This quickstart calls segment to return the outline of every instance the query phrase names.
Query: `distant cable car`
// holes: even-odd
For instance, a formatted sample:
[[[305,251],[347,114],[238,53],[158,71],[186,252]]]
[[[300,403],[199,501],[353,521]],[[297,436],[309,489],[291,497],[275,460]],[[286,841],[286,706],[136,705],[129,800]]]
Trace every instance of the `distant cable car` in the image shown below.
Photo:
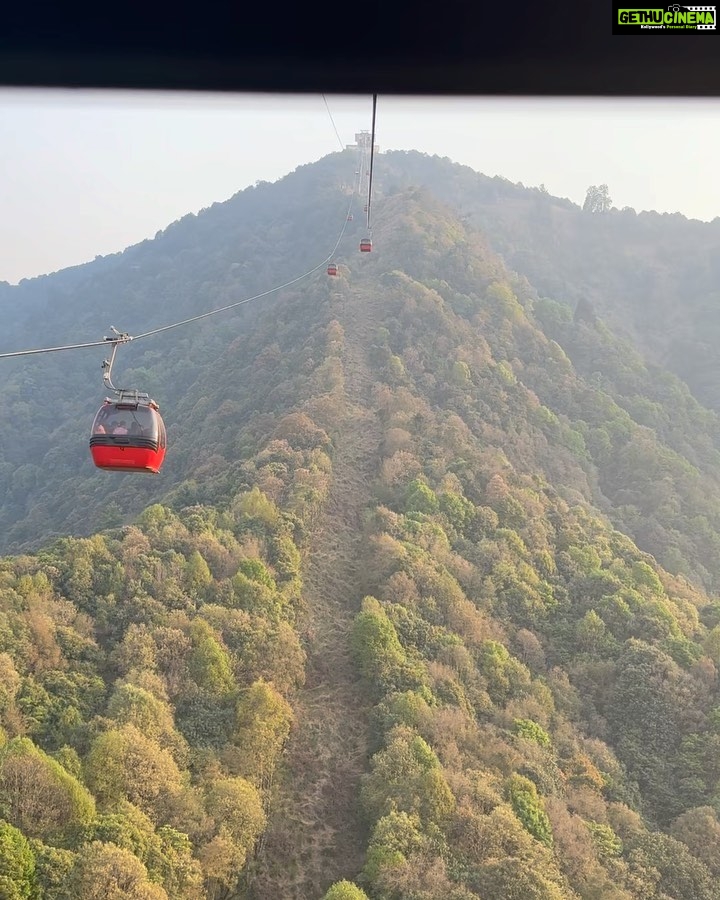
[[[363,211],[367,213],[368,211],[368,206],[367,204],[363,206]]]
[[[348,213],[347,220],[348,222],[353,221],[353,215],[351,212],[349,215]]]
[[[94,464],[99,468],[107,470],[158,474],[163,463],[167,445],[166,430],[156,402],[134,392],[128,392],[115,401],[107,398],[95,417],[89,444]]]
[[[370,238],[363,238],[360,242],[360,248],[359,248],[361,252],[371,252],[372,248],[372,242]]]
[[[327,273],[330,276],[338,276],[338,266],[334,263],[328,264]]]

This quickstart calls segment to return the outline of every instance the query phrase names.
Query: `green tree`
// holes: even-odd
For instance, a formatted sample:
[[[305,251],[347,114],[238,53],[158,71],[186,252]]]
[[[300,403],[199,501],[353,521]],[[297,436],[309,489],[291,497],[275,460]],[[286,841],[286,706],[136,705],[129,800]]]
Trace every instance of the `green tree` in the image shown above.
[[[212,582],[212,576],[209,566],[198,550],[194,550],[188,558],[185,566],[184,579],[184,585],[191,597],[196,598],[202,597],[205,590]]]
[[[6,900],[29,900],[34,896],[35,876],[35,858],[29,843],[20,830],[6,822],[0,821],[0,896]]]
[[[429,514],[434,514],[440,509],[438,498],[430,487],[421,479],[419,478],[412,481],[407,488],[405,502],[405,508],[407,512],[417,512]]]
[[[566,895],[558,885],[547,878],[546,874],[533,867],[523,860],[514,857],[492,861],[483,866],[477,877],[477,888],[489,897],[503,898],[503,900],[565,900]]]
[[[580,648],[592,654],[595,654],[604,647],[607,641],[607,628],[604,622],[594,609],[590,609],[581,620],[577,622],[575,629],[576,639]]]
[[[153,880],[161,880],[169,898],[178,898],[178,900],[197,900],[201,897],[202,879],[201,863],[193,857],[193,845],[188,835],[163,824],[156,830],[161,843],[161,851],[156,860],[156,866],[148,872]]]
[[[212,629],[203,619],[196,618],[191,624],[189,634],[192,643],[192,647],[188,659],[188,671],[197,686],[208,693],[215,695],[221,695],[231,691],[234,686],[230,662],[227,652],[219,642]]]
[[[406,863],[409,857],[425,849],[428,843],[427,837],[421,831],[422,826],[418,815],[410,815],[406,812],[392,811],[379,819],[374,826],[368,849],[366,861],[362,876],[373,886],[390,869],[397,869]]]
[[[375,688],[376,693],[381,694],[392,691],[417,690],[421,693],[427,693],[426,678],[421,665],[410,660],[398,638],[396,629],[379,603],[375,598],[368,597],[363,600],[361,612],[357,616],[354,622],[351,638],[353,652],[361,673]]]
[[[238,523],[254,525],[269,529],[273,529],[279,521],[279,512],[275,504],[257,487],[253,487],[249,492],[238,495],[232,505],[232,510]]]
[[[134,805],[124,800],[115,805],[112,812],[101,814],[84,832],[84,843],[99,841],[104,844],[110,843],[129,851],[141,861],[146,868],[151,881],[162,883],[170,897],[185,900],[197,900],[198,890],[202,882],[202,875],[199,864],[192,856],[193,847],[188,835],[177,831],[170,826],[162,825],[156,830],[150,818]],[[43,859],[36,850],[39,871]],[[183,827],[192,828],[191,824],[186,818],[183,822]]]
[[[646,798],[658,815],[667,821],[681,811],[681,799],[676,796],[670,781],[670,764],[681,743],[681,724],[684,704],[679,698],[684,695],[683,682],[687,677],[671,659],[657,648],[643,641],[629,640],[618,662],[618,676],[607,699],[606,714],[616,741],[616,750],[620,759],[627,765],[630,775],[636,778]]]
[[[515,813],[528,832],[539,841],[549,847],[553,845],[552,829],[548,817],[543,808],[541,799],[538,794],[535,784],[525,777],[518,775],[512,775],[508,783],[508,792],[511,804]]]
[[[61,835],[66,829],[89,822],[95,812],[94,799],[83,785],[58,763],[38,748],[28,738],[13,738],[0,751],[0,806],[6,817],[27,836],[41,838]]]
[[[271,587],[262,581],[251,578],[240,570],[231,580],[233,597],[231,604],[256,615],[262,616],[276,622],[284,618],[288,618],[286,604],[283,597],[277,590],[274,585]]]
[[[76,900],[76,896],[72,891],[71,876],[77,856],[76,852],[47,845],[37,840],[32,840],[31,845],[35,858],[35,880],[37,890],[42,900]]]
[[[113,844],[94,841],[84,848],[77,858],[71,877],[71,882],[75,897],[85,900],[107,900],[107,898],[127,898],[127,900],[169,900],[167,893],[162,887],[149,881],[145,867],[132,853]]]
[[[133,725],[147,737],[173,752],[175,756],[181,759],[186,755],[187,749],[181,737],[175,730],[172,712],[168,704],[159,699],[147,690],[130,683],[118,683],[109,701],[107,713],[109,718],[114,719],[120,726]]]
[[[488,683],[488,693],[495,703],[503,703],[522,696],[529,692],[531,680],[529,670],[518,660],[510,654],[505,646],[496,641],[490,640],[483,642],[481,650],[480,669]]]
[[[100,734],[94,741],[87,759],[86,770],[87,782],[101,805],[107,808],[112,806],[124,798],[136,805],[153,818],[158,816],[170,796],[179,792],[182,784],[182,775],[172,755],[153,740],[145,736],[136,726],[129,724]]]
[[[585,201],[583,207],[584,211],[592,213],[603,213],[609,211],[612,205],[612,201],[609,195],[609,190],[607,184],[603,184],[598,186],[590,186],[587,190]]]
[[[223,896],[225,891],[234,890],[253,845],[265,827],[266,819],[260,795],[255,787],[241,777],[216,777],[209,784],[206,797],[206,809],[215,821],[215,834],[200,850],[199,857],[205,876],[208,896]]]
[[[586,825],[592,836],[597,851],[600,858],[604,861],[621,856],[623,848],[622,842],[610,826],[602,823],[594,822],[586,822]]]
[[[236,722],[233,738],[233,748],[227,748],[224,757],[233,772],[247,777],[260,786],[267,787],[271,782],[277,761],[290,732],[293,719],[292,709],[288,703],[271,684],[258,680],[241,694],[236,707]]]
[[[689,810],[682,814],[673,822],[670,830],[673,837],[687,846],[693,856],[705,864],[714,878],[720,878],[720,824],[714,807],[707,806]]]
[[[399,726],[391,734],[387,748],[377,753],[372,760],[370,773],[364,777],[361,792],[362,802],[371,819],[375,820],[394,811],[418,815],[423,823],[443,823],[454,809],[455,801],[436,755],[426,741],[410,729]]]
[[[645,855],[650,865],[660,873],[659,891],[670,897],[676,897],[682,900],[713,900],[720,895],[720,882],[712,878],[706,866],[699,860],[692,856],[686,845],[665,834],[657,833],[647,833],[638,837],[631,845],[633,850],[639,851]]]
[[[325,894],[321,900],[368,900],[367,894],[361,889],[353,883],[346,880],[343,880],[332,885]]]
[[[239,562],[238,571],[243,573],[249,579],[264,585],[273,591],[277,589],[276,583],[264,563],[258,558],[245,558]]]
[[[208,812],[235,844],[247,853],[252,847],[260,834],[265,829],[266,819],[261,798],[256,788],[242,777],[215,777],[209,786],[206,799],[206,807]]]
[[[513,732],[518,735],[534,742],[543,747],[551,747],[552,743],[550,736],[538,723],[528,719],[516,719],[513,725]]]

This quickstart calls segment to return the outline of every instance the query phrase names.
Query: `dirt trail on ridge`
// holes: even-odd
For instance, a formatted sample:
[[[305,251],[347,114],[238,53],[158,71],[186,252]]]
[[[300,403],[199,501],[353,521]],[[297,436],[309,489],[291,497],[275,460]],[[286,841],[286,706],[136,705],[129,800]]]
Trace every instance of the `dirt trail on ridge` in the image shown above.
[[[369,486],[378,469],[381,429],[369,401],[374,378],[366,355],[382,315],[378,302],[340,283],[341,298],[332,311],[346,333],[342,355],[348,411],[333,453],[333,474],[329,497],[305,557],[304,594],[308,609],[307,682],[294,705],[297,722],[286,751],[284,774],[247,895],[254,900],[319,900],[331,884],[344,878],[354,879],[362,867],[367,837],[360,821],[358,800],[360,776],[367,768],[369,745],[367,702],[363,696],[351,658],[349,640],[353,619],[364,595],[362,566],[362,520],[370,495]]]

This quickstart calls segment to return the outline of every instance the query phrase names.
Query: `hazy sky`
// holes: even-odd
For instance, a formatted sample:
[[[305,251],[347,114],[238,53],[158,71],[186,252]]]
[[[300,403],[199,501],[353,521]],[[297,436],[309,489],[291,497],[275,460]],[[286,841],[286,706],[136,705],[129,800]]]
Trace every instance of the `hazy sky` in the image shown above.
[[[0,280],[12,282],[84,262],[144,240],[182,216],[224,200],[258,180],[273,181],[340,148],[322,96],[176,94],[91,91],[0,90]],[[681,213],[708,221],[720,215],[720,100],[654,100],[416,99],[379,96],[377,111],[377,141],[382,149],[414,149],[451,158],[488,175],[499,175],[532,187],[544,182],[550,193],[582,203],[589,184],[607,183],[614,205]],[[354,132],[371,127],[371,97],[326,96],[343,143],[353,142]]]

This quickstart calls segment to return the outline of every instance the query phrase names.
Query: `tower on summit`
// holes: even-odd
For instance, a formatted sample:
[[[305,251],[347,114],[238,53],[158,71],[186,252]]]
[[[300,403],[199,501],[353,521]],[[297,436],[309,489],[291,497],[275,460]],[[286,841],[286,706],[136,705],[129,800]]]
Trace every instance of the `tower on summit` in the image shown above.
[[[369,131],[365,130],[355,134],[355,144],[350,144],[346,145],[346,149],[358,149],[362,151],[369,151],[371,147],[371,135]],[[374,149],[374,153],[379,153],[380,149],[378,144],[375,144]]]

